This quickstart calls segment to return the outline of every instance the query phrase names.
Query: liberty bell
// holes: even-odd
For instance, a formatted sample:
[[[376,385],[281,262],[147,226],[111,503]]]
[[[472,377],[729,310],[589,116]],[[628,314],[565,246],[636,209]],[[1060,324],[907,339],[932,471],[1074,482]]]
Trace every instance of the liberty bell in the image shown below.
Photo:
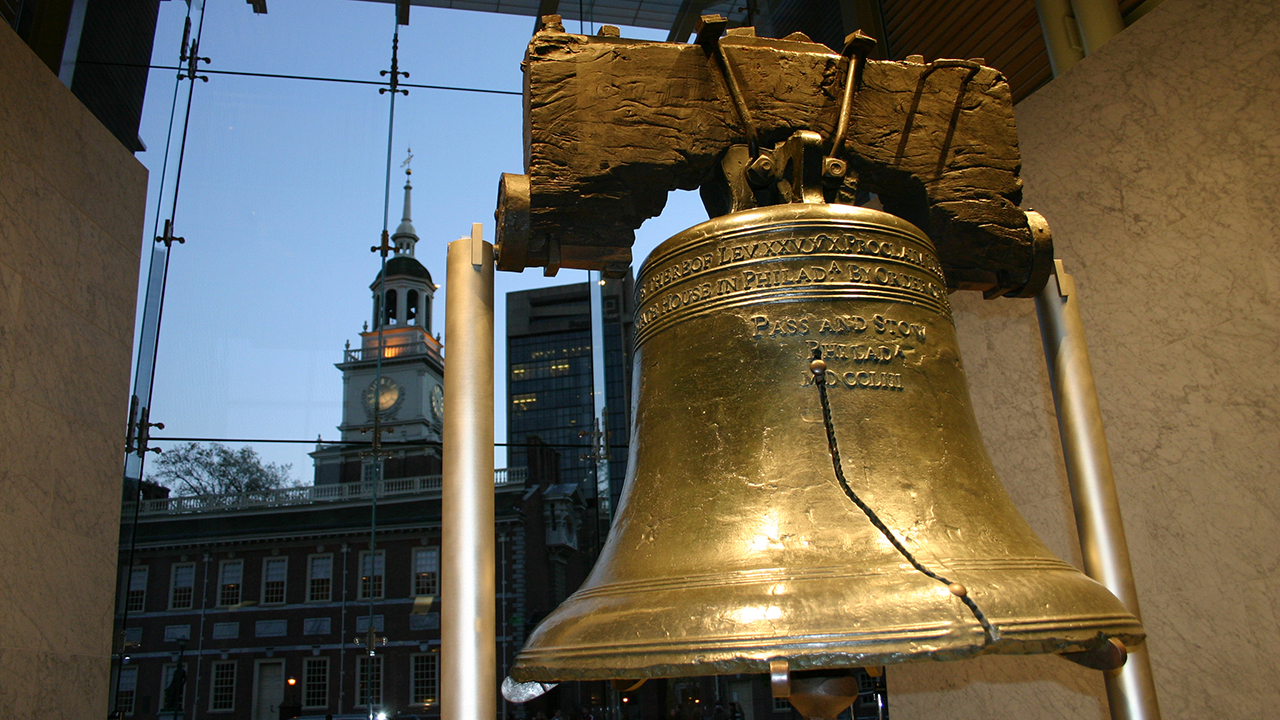
[[[678,234],[655,249],[637,274],[632,434],[627,477],[608,538],[585,584],[536,627],[510,671],[512,685],[579,680],[632,680],[742,673],[769,673],[775,696],[787,696],[808,717],[833,717],[857,694],[847,670],[924,660],[957,660],[984,654],[1058,653],[1090,667],[1113,670],[1145,635],[1139,622],[1108,590],[1053,555],[1017,511],[985,451],[970,401],[948,298],[949,288],[1033,296],[1049,276],[1053,248],[1042,218],[1018,210],[1017,144],[1007,86],[997,72],[975,61],[883,62],[867,59],[867,37],[853,33],[842,57],[802,38],[764,39],[744,28],[719,37],[725,20],[704,16],[696,45],[650,44],[573,36],[553,27],[536,33],[526,57],[526,175],[504,175],[499,194],[499,269],[583,267],[619,276],[630,260],[631,228],[661,210],[667,188],[700,186],[712,219]],[[853,204],[867,190],[880,194],[891,214]],[[672,132],[673,117],[688,120],[690,132]]]
[[[642,266],[637,283],[634,415],[628,474],[618,512],[601,555],[585,584],[537,627],[510,673],[518,681],[629,679],[777,671],[781,660],[789,672],[966,658],[986,653],[1073,653],[1141,641],[1141,624],[1107,590],[1052,554],[1016,510],[986,455],[970,403],[942,272],[931,241],[910,223],[884,212],[844,205],[795,203],[731,213],[686,230],[659,246]]]

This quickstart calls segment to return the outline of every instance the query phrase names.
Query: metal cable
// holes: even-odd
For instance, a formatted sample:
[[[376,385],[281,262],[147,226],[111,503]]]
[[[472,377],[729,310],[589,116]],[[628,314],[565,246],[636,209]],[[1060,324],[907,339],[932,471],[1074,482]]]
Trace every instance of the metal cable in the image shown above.
[[[915,569],[926,576],[943,584],[966,605],[982,626],[984,633],[984,645],[993,641],[997,636],[997,632],[976,603],[962,586],[922,565],[902,544],[878,516],[851,488],[844,475],[826,389],[826,364],[821,359],[821,349],[815,349],[810,367],[820,398],[830,454],[832,458],[835,475],[846,496],[864,513],[873,525],[910,564]]]
[[[382,86],[388,84],[384,81],[272,73],[225,70],[219,70],[204,68],[201,72],[212,75],[222,75],[279,79],[285,79]],[[500,90],[468,87],[409,83],[401,82],[398,86],[408,88],[439,90],[517,96],[524,95],[521,91]],[[185,68],[178,66],[157,65],[147,64],[81,60],[78,64],[141,68],[165,70],[184,70]]]

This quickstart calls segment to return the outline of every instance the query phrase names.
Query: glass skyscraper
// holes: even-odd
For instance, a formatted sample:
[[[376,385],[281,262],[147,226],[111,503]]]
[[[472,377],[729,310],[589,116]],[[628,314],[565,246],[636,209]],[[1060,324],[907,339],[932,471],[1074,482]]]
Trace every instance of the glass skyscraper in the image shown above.
[[[588,282],[507,294],[508,467],[525,467],[528,442],[548,444],[560,454],[560,482],[580,484],[592,498],[595,460],[582,457],[591,453],[593,422],[591,320]],[[633,330],[633,281],[629,274],[624,280],[607,280],[603,289],[604,346],[608,443],[610,450],[611,507],[615,507],[626,471]]]

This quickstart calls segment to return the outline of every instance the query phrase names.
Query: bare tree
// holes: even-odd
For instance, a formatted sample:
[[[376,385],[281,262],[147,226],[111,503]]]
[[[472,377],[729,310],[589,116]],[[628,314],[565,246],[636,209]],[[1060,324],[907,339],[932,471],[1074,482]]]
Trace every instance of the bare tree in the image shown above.
[[[259,492],[300,484],[290,474],[291,464],[265,463],[253,448],[247,446],[234,450],[218,443],[203,444],[192,442],[169,449],[152,461],[151,479],[170,488],[176,495],[208,495]]]

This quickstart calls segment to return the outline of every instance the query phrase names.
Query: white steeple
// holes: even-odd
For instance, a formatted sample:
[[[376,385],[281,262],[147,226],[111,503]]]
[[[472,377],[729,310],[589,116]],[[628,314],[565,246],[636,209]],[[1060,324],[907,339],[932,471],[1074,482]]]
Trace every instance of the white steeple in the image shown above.
[[[406,183],[404,187],[404,208],[402,220],[392,237],[395,248],[396,256],[404,255],[413,258],[415,245],[419,239],[411,221],[411,185],[410,181],[411,169],[406,168]]]

